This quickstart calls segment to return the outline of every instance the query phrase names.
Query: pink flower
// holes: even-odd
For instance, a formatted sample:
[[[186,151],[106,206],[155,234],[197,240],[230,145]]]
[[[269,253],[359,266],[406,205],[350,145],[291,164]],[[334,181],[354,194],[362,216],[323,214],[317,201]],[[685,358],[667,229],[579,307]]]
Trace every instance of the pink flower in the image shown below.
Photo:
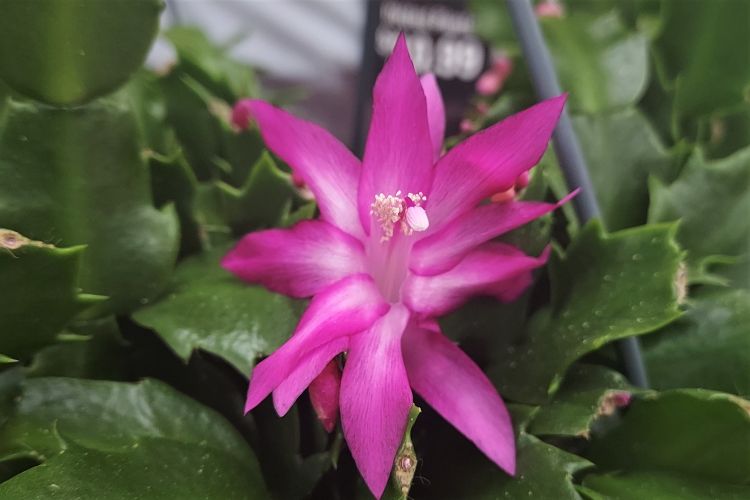
[[[535,12],[538,18],[562,18],[565,14],[565,10],[563,5],[557,0],[545,0],[535,6]]]
[[[493,95],[500,91],[508,77],[510,76],[513,70],[513,62],[511,58],[504,53],[494,56],[491,66],[480,76],[475,85],[476,92],[483,96]]]
[[[460,121],[459,128],[461,133],[469,133],[477,131],[477,124],[467,118],[465,118]]]
[[[435,318],[456,308],[475,295],[490,295],[506,302],[516,299],[532,281],[532,271],[546,262],[547,252],[531,258],[512,246],[490,240],[553,210],[557,204],[518,202],[479,204],[493,194],[508,189],[542,157],[565,101],[565,95],[545,101],[467,139],[441,157],[445,118],[442,99],[434,76],[417,77],[402,35],[375,83],[372,120],[362,163],[325,130],[257,99],[249,107],[268,147],[295,170],[315,195],[321,218],[301,222],[289,229],[272,229],[249,234],[223,259],[223,266],[241,278],[292,297],[313,297],[292,338],[253,369],[245,410],[250,411],[272,392],[276,411],[282,416],[336,355],[347,352],[340,387],[340,417],[345,438],[360,471],[373,494],[382,495],[412,406],[412,388],[507,473],[515,473],[514,434],[508,412],[492,384],[470,358],[441,333]]]

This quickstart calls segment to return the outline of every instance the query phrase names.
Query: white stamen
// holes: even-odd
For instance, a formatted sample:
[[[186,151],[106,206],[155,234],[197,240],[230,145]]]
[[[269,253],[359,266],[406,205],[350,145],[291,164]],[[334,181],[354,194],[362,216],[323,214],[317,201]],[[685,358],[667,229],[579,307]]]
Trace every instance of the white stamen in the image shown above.
[[[407,197],[415,204],[413,205],[419,206],[424,202],[426,202],[427,198],[422,192],[420,192],[416,194],[410,193],[408,193]]]
[[[404,202],[400,197],[400,191],[398,191],[397,196],[387,195],[381,193],[376,195],[375,200],[371,205],[371,215],[373,215],[382,229],[383,233],[381,241],[388,241],[393,235],[394,225],[402,218],[402,214],[404,210]]]
[[[415,206],[407,209],[405,219],[409,227],[414,231],[421,232],[427,230],[429,226],[429,220],[425,210],[420,206]]]

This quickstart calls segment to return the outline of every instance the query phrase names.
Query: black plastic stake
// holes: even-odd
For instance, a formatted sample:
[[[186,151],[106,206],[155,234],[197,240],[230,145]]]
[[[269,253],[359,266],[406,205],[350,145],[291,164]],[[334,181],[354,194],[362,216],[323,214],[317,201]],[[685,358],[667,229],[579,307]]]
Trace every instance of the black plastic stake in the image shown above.
[[[535,90],[540,99],[552,98],[562,93],[558,79],[533,9],[530,0],[506,0],[507,5],[516,34],[520,42]],[[601,219],[601,214],[593,187],[590,180],[585,160],[571,124],[567,111],[564,109],[553,136],[553,145],[561,168],[569,188],[581,187],[581,191],[573,201],[578,216],[582,223],[594,218]],[[620,340],[617,344],[628,378],[634,385],[644,388],[648,387],[648,379],[638,340],[635,336]]]

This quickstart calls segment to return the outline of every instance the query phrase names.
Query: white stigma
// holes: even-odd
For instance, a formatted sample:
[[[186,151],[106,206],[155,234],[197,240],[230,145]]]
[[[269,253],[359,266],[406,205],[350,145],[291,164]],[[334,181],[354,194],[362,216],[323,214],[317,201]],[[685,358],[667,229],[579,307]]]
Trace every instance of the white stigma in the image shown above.
[[[382,230],[381,242],[387,241],[392,238],[396,224],[401,223],[401,229],[404,235],[411,235],[414,231],[421,232],[426,230],[429,226],[429,221],[425,209],[420,205],[428,199],[422,192],[416,194],[408,193],[406,197],[402,198],[401,191],[397,191],[395,195],[386,195],[382,193],[377,194],[374,201],[371,205],[371,213],[375,218]]]
[[[429,220],[425,210],[420,206],[415,206],[413,207],[409,207],[406,211],[406,215],[405,220],[407,224],[413,231],[420,232],[425,231],[429,226]]]

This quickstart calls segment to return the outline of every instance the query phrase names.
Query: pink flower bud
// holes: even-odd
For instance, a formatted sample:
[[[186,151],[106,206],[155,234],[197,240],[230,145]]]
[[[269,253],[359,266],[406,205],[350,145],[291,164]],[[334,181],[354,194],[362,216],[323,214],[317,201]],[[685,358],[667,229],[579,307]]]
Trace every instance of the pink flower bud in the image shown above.
[[[248,128],[251,120],[252,119],[250,107],[251,99],[243,99],[236,102],[232,110],[231,121],[238,130],[244,130]]]
[[[619,408],[623,408],[629,406],[632,399],[632,394],[627,391],[619,391],[612,394],[612,397],[615,405]]]
[[[513,68],[513,60],[501,51],[498,55],[494,56],[492,63],[489,69],[483,73],[477,81],[475,87],[477,92],[481,95],[493,95],[499,92],[502,88],[506,80],[512,72]]]
[[[504,191],[499,192],[491,196],[490,200],[494,203],[504,203],[513,200],[517,196],[518,192],[528,186],[530,179],[529,171],[525,171],[516,178],[515,185]]]
[[[516,190],[520,190],[528,186],[530,180],[530,176],[529,171],[524,171],[516,180],[515,186]]]
[[[503,52],[501,52],[493,58],[493,67],[496,72],[505,80],[509,77],[513,70],[513,62],[511,58]]]
[[[617,409],[629,406],[632,399],[632,394],[628,391],[620,390],[616,390],[608,393],[603,397],[599,404],[599,407],[597,413],[600,416],[610,416],[614,414]]]
[[[463,118],[459,124],[459,128],[462,133],[469,133],[475,131],[477,127],[475,123],[469,119],[467,118]]]
[[[490,200],[494,203],[505,203],[511,201],[515,198],[516,192],[515,188],[511,186],[508,190],[497,193],[491,196]]]
[[[536,5],[535,10],[537,17],[542,18],[559,18],[563,17],[565,13],[564,8],[562,4],[555,0],[547,0]]]
[[[475,84],[476,91],[481,95],[492,95],[496,93],[502,88],[503,80],[501,76],[491,68],[482,74]]]
[[[338,419],[339,407],[339,392],[341,380],[341,375],[337,360],[335,359],[328,363],[319,375],[313,380],[308,389],[310,400],[314,410],[319,420],[327,432],[332,432]]]

